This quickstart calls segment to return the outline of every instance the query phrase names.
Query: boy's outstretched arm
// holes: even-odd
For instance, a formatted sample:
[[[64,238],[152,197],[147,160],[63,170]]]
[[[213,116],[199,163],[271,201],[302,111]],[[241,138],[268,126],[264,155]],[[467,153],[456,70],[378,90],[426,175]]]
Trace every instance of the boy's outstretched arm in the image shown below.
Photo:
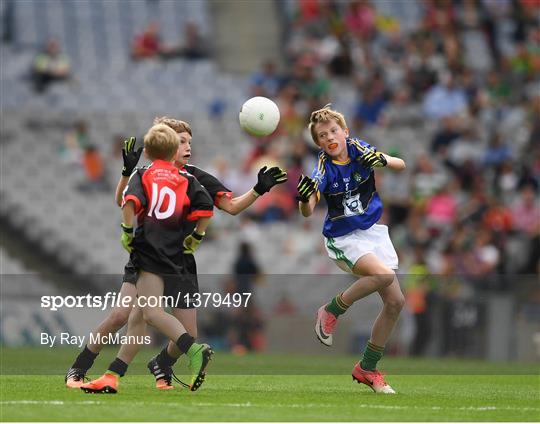
[[[231,199],[227,197],[222,196],[217,205],[222,210],[232,215],[236,215],[251,206],[258,197],[264,194],[277,184],[281,184],[287,181],[287,172],[281,168],[277,167],[268,168],[265,166],[259,170],[257,177],[258,179],[257,184],[252,189],[240,196]]]
[[[397,171],[401,171],[405,169],[406,165],[404,161],[400,158],[395,157],[385,154],[383,154],[387,162],[387,167],[393,170]]]
[[[405,162],[402,159],[395,157],[370,149],[365,148],[361,155],[357,157],[357,161],[364,166],[370,168],[376,168],[387,167],[393,170],[400,171],[406,168]]]
[[[308,217],[312,214],[317,203],[317,193],[315,181],[309,177],[301,175],[297,186],[298,194],[296,198],[299,202],[299,208],[301,213],[304,217]]]

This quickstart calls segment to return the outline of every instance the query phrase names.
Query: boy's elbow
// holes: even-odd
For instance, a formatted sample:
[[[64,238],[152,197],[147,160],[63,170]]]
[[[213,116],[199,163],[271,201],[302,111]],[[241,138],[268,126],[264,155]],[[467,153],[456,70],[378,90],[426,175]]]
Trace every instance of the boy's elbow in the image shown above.
[[[235,216],[239,214],[240,210],[240,209],[235,207],[233,204],[229,203],[226,203],[218,205],[219,209],[220,209],[230,215]]]

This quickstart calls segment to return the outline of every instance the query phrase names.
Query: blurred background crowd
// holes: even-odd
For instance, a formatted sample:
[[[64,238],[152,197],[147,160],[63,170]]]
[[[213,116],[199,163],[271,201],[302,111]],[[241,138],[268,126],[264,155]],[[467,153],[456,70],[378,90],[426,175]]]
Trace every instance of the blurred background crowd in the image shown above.
[[[198,258],[201,274],[221,274],[219,290],[230,292],[250,290],[261,293],[248,311],[212,314],[204,332],[221,338],[225,347],[264,350],[264,317],[302,315],[338,289],[327,278],[339,272],[325,255],[320,230],[325,208],[322,203],[314,220],[300,218],[295,199],[298,176],[311,173],[318,151],[305,127],[311,111],[329,103],[345,114],[352,135],[406,161],[408,170],[399,174],[386,170],[377,171],[377,187],[386,208],[381,222],[387,224],[400,258],[401,280],[409,308],[395,341],[395,352],[487,355],[488,348],[476,341],[493,308],[490,295],[504,297],[511,322],[523,324],[524,344],[540,343],[540,258],[540,4],[534,0],[279,0],[248,3],[156,0],[120,1],[2,1],[2,146],[3,152],[2,221],[54,264],[77,275],[119,273],[125,259],[117,241],[119,215],[112,202],[114,186],[120,171],[122,139],[145,132],[155,115],[166,115],[191,122],[193,130],[193,162],[215,175],[238,196],[253,186],[260,166],[277,164],[288,169],[289,182],[272,190],[238,218],[218,214]],[[282,112],[279,129],[269,137],[254,139],[239,131],[236,114],[244,100],[255,95],[271,97]],[[8,242],[3,245],[4,273],[32,272],[32,262]],[[308,282],[272,284],[268,275],[310,274],[321,283],[310,287]],[[435,330],[440,329],[449,337],[433,342]],[[315,292],[303,299],[302,290]]]

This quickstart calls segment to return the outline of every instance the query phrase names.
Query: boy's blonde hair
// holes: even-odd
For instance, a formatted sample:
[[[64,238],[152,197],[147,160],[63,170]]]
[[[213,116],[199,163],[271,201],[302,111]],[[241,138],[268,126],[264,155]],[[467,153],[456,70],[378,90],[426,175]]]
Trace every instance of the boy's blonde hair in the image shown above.
[[[165,116],[161,117],[156,117],[153,122],[153,125],[162,124],[166,125],[171,128],[178,133],[187,132],[191,137],[193,134],[190,126],[186,121],[179,120]]]
[[[179,138],[176,132],[168,126],[164,124],[157,124],[150,128],[144,137],[144,146],[146,153],[150,160],[162,160],[171,161],[175,156],[179,148],[180,144]]]
[[[332,109],[331,108],[331,104],[327,104],[321,109],[312,112],[310,118],[308,127],[310,131],[313,141],[318,144],[317,134],[315,128],[316,124],[329,122],[333,119],[343,130],[347,129],[347,125],[343,114]]]

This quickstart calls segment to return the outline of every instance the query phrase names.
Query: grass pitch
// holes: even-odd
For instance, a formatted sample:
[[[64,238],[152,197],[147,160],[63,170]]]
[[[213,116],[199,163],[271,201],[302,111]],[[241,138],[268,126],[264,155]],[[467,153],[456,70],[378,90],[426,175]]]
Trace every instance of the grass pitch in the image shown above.
[[[398,359],[384,358],[382,368],[388,372],[388,381],[399,393],[393,396],[375,395],[368,387],[351,382],[350,370],[358,358],[346,356],[247,355],[239,357],[217,352],[209,368],[206,382],[198,392],[179,389],[161,392],[154,389],[153,378],[145,373],[145,363],[151,352],[142,352],[121,382],[119,393],[115,395],[94,395],[66,389],[63,384],[63,375],[77,351],[70,349],[2,349],[1,362],[2,368],[0,410],[0,421],[536,421],[540,420],[540,381],[537,364],[490,364],[473,361]],[[99,375],[113,357],[115,350],[104,350],[91,371],[93,377]],[[176,367],[180,373],[185,367],[185,363]],[[29,368],[29,375],[20,375],[22,371]]]

